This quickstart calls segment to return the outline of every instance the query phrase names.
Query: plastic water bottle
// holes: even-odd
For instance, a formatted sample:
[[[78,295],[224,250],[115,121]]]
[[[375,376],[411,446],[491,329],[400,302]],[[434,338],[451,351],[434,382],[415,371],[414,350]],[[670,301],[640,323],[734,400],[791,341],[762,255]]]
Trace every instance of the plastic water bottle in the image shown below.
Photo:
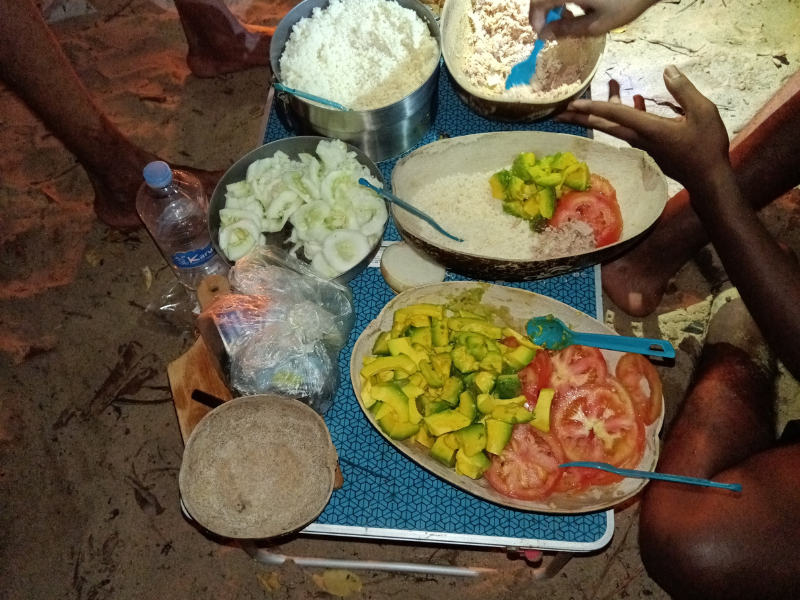
[[[188,289],[195,290],[202,279],[208,275],[217,274],[227,275],[228,266],[215,251],[210,240],[207,224],[207,200],[199,180],[191,174],[180,170],[172,170],[164,161],[155,161],[147,165],[143,171],[145,182],[141,186],[137,195],[136,204],[137,211],[160,250],[173,269],[178,280]]]

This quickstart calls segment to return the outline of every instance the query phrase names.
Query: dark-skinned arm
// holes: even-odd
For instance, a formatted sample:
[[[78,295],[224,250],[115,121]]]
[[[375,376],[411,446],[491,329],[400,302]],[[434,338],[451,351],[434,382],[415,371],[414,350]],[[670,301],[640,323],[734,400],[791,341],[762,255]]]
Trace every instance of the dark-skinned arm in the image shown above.
[[[728,137],[717,110],[675,67],[667,67],[664,78],[668,89],[685,112],[685,117],[669,119],[645,113],[617,103],[582,101],[574,101],[558,120],[595,128],[620,138],[650,153],[666,174],[684,184],[690,195],[692,204],[730,277],[767,341],[778,357],[795,377],[800,377],[800,265],[786,254],[768,232],[741,193],[728,157]]]

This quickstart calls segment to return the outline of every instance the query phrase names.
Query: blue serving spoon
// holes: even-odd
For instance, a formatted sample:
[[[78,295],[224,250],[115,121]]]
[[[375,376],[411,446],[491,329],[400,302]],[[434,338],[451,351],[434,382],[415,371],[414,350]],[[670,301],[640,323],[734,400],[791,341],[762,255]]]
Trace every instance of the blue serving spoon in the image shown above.
[[[580,345],[605,349],[669,358],[675,358],[675,351],[672,345],[668,341],[656,339],[585,333],[576,332],[570,329],[560,320],[551,315],[544,317],[534,317],[527,323],[527,333],[533,343],[551,350],[560,350],[571,345]]]
[[[343,111],[349,111],[351,110],[341,104],[325,99],[321,97],[297,90],[286,86],[278,82],[274,82],[273,85],[276,90],[282,91],[295,96],[309,100]]]
[[[571,467],[579,467],[592,468],[609,472],[625,477],[644,479],[653,479],[692,485],[725,489],[736,492],[742,492],[742,484],[735,484],[714,482],[706,479],[644,471],[619,468],[603,462],[585,461],[574,461],[558,465],[562,468]]]
[[[528,85],[536,72],[536,65],[538,56],[544,45],[544,39],[537,38],[531,54],[528,58],[513,66],[506,80],[505,86],[508,90],[515,86],[524,85]],[[546,24],[560,19],[563,8],[559,7],[549,11],[546,17]]]
[[[450,234],[446,231],[431,217],[422,211],[395,196],[389,192],[378,188],[372,185],[365,178],[360,178],[358,183],[374,191],[389,201],[429,223],[435,229],[447,237],[455,241],[461,242],[465,241]]]

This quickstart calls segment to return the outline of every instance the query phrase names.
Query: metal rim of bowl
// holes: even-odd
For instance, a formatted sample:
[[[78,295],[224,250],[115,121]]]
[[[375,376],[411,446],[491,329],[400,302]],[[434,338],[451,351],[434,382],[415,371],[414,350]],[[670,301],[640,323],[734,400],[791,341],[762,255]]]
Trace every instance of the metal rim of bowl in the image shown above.
[[[364,110],[353,110],[348,112],[367,115],[394,108],[398,104],[402,103],[428,84],[430,80],[437,76],[443,55],[443,47],[441,30],[438,19],[428,7],[418,0],[394,0],[403,7],[412,9],[425,20],[430,30],[431,35],[436,39],[439,52],[435,68],[423,83],[404,97],[391,104],[374,109]],[[320,0],[303,0],[288,12],[279,23],[273,35],[273,40],[281,38],[284,30],[288,29],[286,40],[288,41],[292,29],[302,18],[306,18],[307,6]],[[274,44],[270,45],[270,64],[273,81],[282,82],[280,76],[280,60],[285,49],[285,44]],[[309,106],[317,108],[326,109],[326,107],[300,97],[294,97],[299,101]],[[327,110],[339,112],[335,109],[327,108]],[[323,0],[325,4],[329,4],[329,0]],[[412,5],[410,7],[404,6],[406,4]],[[425,16],[420,15],[420,11]]]
[[[298,153],[305,152],[315,155],[315,150],[320,141],[331,141],[331,139],[321,136],[296,136],[270,142],[252,150],[229,167],[216,185],[208,204],[208,214],[207,223],[210,239],[217,254],[231,267],[236,261],[230,261],[219,246],[219,211],[224,208],[225,188],[228,184],[244,180],[248,166],[259,159],[272,157],[277,151],[283,151],[294,161]],[[376,243],[371,249],[369,254],[354,267],[331,280],[340,284],[347,284],[364,270],[373,260],[380,248],[389,221],[388,217]],[[375,163],[361,150],[347,143],[348,151],[355,152],[359,163],[367,167],[371,173],[385,187],[385,179]],[[296,146],[301,148],[286,150],[284,146]],[[238,175],[234,178],[230,173],[242,171],[242,175]],[[287,220],[287,225],[278,234],[283,234],[290,225]],[[298,257],[302,262],[310,264],[309,260]],[[389,215],[390,205],[384,200]],[[268,241],[267,245],[277,245],[282,248],[283,244],[270,244]]]

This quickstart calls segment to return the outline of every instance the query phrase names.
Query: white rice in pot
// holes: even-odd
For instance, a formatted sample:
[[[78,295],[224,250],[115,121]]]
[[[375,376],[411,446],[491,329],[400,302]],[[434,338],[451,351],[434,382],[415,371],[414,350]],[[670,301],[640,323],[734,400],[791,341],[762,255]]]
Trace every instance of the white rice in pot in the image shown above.
[[[453,175],[439,179],[421,188],[411,196],[402,198],[432,217],[444,229],[465,242],[454,241],[436,231],[427,223],[419,221],[419,233],[437,245],[461,252],[499,259],[524,260],[543,260],[590,251],[596,248],[592,229],[588,224],[572,220],[559,228],[548,227],[541,233],[531,231],[528,222],[503,212],[503,202],[493,197],[488,181],[495,171],[478,173]]]
[[[439,48],[425,21],[414,12],[390,0],[332,0],[325,9],[315,8],[311,16],[295,23],[280,60],[280,79],[286,86],[334,101],[354,110],[372,110],[393,104],[419,88],[432,74],[439,62]]]

